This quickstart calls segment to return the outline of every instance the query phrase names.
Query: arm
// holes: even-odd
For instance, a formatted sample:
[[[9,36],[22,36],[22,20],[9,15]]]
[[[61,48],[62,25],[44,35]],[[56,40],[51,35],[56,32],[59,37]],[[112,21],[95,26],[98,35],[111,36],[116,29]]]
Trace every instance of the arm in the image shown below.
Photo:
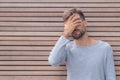
[[[70,40],[63,36],[61,36],[55,45],[50,53],[49,57],[48,58],[49,63],[54,66],[58,66],[59,65],[66,60],[67,56],[66,45]]]
[[[76,19],[75,15],[77,14],[72,14],[74,15],[71,15],[67,21],[66,20],[64,30],[62,34],[62,35],[57,42],[50,53],[48,60],[51,65],[56,66],[60,65],[60,64],[66,60],[67,56],[66,44],[70,41],[68,38],[71,34],[78,24],[78,21],[80,24],[81,21],[80,20],[76,20]]]
[[[112,47],[110,46],[109,46],[107,51],[106,58],[106,80],[116,80],[116,76],[115,67],[114,60]]]

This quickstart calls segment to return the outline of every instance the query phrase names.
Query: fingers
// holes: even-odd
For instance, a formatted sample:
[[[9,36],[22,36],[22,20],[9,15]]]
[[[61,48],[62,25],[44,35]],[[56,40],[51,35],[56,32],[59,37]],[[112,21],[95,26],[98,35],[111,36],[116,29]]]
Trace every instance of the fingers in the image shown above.
[[[81,25],[78,24],[74,24],[74,26],[70,28],[73,29],[70,31],[74,32],[72,31],[78,28],[77,27]]]
[[[79,21],[81,24],[82,20],[79,19],[81,18],[76,18],[76,16],[73,20],[72,18],[72,22],[73,22]]]
[[[81,26],[82,24],[80,20],[75,20],[75,21],[70,23],[70,25],[74,28],[78,27],[76,26]]]
[[[82,22],[82,21],[79,16],[79,15],[74,14],[71,16],[70,17],[68,20],[68,22],[73,22],[77,21],[77,20]]]
[[[82,21],[79,16],[80,15],[73,14],[73,15],[69,17],[67,21],[65,23],[64,31],[67,33],[71,34],[76,27],[81,26]]]
[[[74,24],[77,23],[81,24],[81,21],[80,20],[76,20],[73,22]]]
[[[75,16],[75,14],[74,14],[68,18],[68,21],[71,21]]]

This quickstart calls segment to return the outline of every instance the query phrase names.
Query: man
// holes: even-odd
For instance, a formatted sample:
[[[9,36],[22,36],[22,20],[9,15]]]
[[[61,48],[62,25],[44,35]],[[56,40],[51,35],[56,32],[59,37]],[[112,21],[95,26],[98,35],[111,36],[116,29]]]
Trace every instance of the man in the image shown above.
[[[78,9],[73,9],[75,8],[68,10],[64,12],[63,18],[65,25],[64,31],[63,32],[59,39],[53,48],[48,58],[49,63],[54,66],[58,66],[62,64],[64,62],[66,62],[67,72],[67,80],[116,80],[116,76],[114,64],[113,51],[110,45],[106,42],[105,41],[92,39],[93,38],[89,37],[86,29],[87,27],[87,22],[85,19],[85,17],[82,11]],[[75,39],[72,41],[70,41],[69,38],[71,36]]]

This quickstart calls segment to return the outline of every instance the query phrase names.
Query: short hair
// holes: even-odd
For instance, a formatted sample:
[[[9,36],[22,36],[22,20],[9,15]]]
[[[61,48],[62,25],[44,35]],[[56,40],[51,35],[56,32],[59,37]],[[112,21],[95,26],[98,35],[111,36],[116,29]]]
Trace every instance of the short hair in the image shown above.
[[[83,13],[80,9],[72,8],[71,9],[64,11],[63,16],[63,21],[66,22],[70,16],[74,14],[75,13],[79,14],[80,17],[84,22],[85,18],[85,17]]]

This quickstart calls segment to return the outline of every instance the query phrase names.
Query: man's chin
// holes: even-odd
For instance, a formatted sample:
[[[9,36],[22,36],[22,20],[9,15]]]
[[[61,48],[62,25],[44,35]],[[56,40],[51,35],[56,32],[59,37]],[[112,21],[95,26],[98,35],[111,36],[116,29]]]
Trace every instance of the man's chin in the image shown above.
[[[71,36],[75,39],[79,39],[83,36],[82,35],[78,35],[74,36],[75,35]]]
[[[77,40],[81,38],[82,38],[85,33],[79,33],[81,34],[75,35],[73,33],[72,37]]]
[[[86,32],[87,31],[80,31],[82,32],[78,32],[80,33],[78,34],[75,33],[75,35],[73,31],[72,36],[74,39],[79,39],[83,37]]]
[[[81,38],[80,37],[78,38],[79,37],[74,37],[72,38],[77,40]]]

